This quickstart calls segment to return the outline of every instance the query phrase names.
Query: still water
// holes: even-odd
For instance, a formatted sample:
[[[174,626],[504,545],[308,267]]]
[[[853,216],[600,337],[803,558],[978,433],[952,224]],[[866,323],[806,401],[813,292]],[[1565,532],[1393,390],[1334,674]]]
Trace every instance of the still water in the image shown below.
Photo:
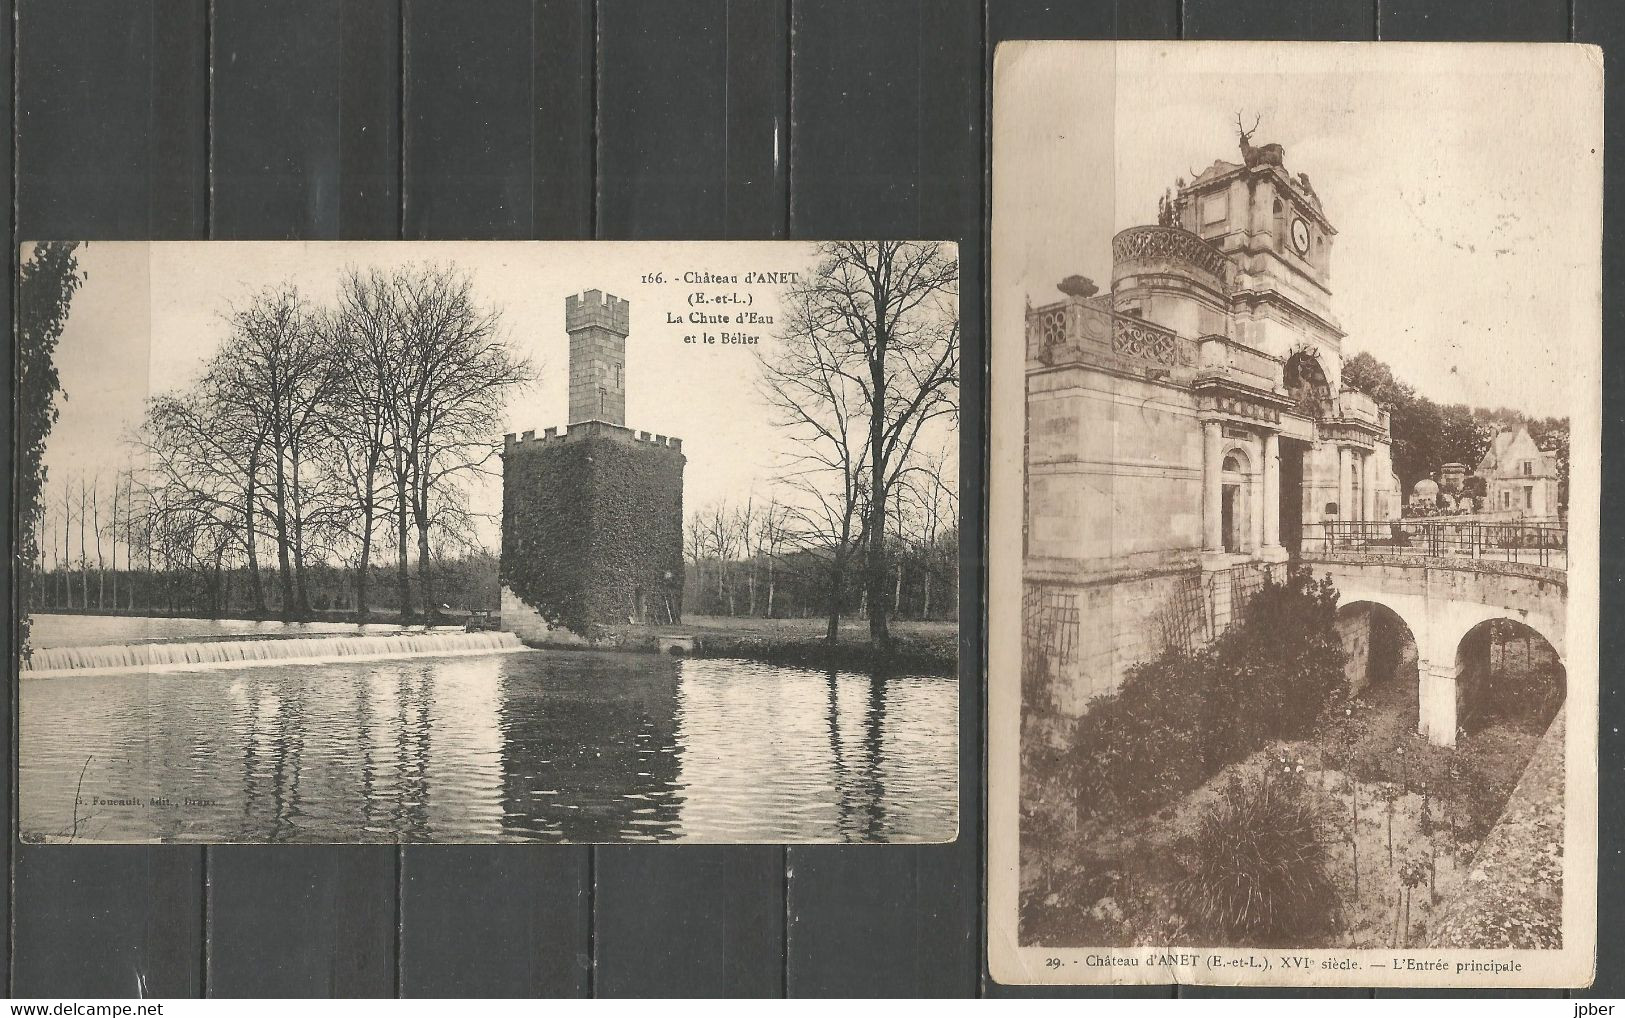
[[[273,621],[232,620],[56,614],[42,614],[31,617],[30,645],[37,649],[92,645],[162,643],[169,642],[334,635],[387,634],[403,630],[399,623],[359,625],[351,623],[322,621],[292,624]]]
[[[267,842],[436,841],[944,841],[957,831],[957,682],[928,676],[889,677],[777,667],[746,661],[555,651],[509,653],[27,678],[21,684],[21,828],[27,840]],[[185,634],[198,639],[220,639],[215,630]]]

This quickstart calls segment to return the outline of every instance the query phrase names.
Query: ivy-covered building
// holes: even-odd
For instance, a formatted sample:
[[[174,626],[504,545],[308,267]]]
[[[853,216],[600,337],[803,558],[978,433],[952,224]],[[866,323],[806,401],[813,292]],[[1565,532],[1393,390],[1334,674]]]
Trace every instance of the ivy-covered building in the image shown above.
[[[683,469],[686,461],[680,439],[625,427],[626,341],[630,331],[628,301],[596,290],[566,298],[566,327],[570,342],[569,422],[567,428],[505,435],[501,571],[503,629],[536,639],[561,627],[581,635],[595,626],[634,623],[664,624],[681,620],[683,581]]]

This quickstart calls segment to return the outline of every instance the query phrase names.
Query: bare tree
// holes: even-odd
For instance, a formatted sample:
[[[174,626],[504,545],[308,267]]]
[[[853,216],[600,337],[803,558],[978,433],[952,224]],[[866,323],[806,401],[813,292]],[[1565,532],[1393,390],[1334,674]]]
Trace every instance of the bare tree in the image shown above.
[[[959,368],[957,296],[960,269],[952,248],[944,243],[880,242],[832,242],[821,246],[818,269],[788,291],[791,346],[810,345],[826,352],[806,366],[838,375],[839,387],[822,383],[796,394],[795,402],[821,401],[822,407],[801,407],[788,418],[802,431],[813,417],[823,426],[812,428],[811,441],[827,443],[831,415],[850,416],[861,429],[866,492],[862,530],[866,555],[864,591],[872,640],[882,646],[890,641],[886,593],[888,578],[887,515],[894,485],[909,467],[914,442],[930,421],[956,415]]]
[[[392,430],[399,488],[409,483],[409,504],[417,538],[419,592],[426,614],[434,613],[430,537],[443,485],[455,484],[463,475],[485,474],[496,449],[494,441],[507,391],[532,379],[530,361],[515,355],[499,335],[499,314],[477,303],[470,275],[451,266],[429,266],[395,273],[395,324],[400,331],[401,357],[396,391],[392,393]]]
[[[65,475],[63,479],[62,495],[63,533],[61,561],[61,568],[63,584],[63,606],[71,609],[73,605],[71,572],[72,568],[71,545],[72,509],[72,479]]]
[[[686,527],[686,547],[694,570],[695,588],[702,596],[706,588],[704,570],[707,552],[707,540],[708,530],[704,514],[697,508],[690,512]]]
[[[267,464],[271,413],[238,388],[243,382],[234,354],[235,347],[229,347],[211,363],[196,386],[182,393],[161,395],[151,400],[142,432],[137,440],[146,455],[149,489],[164,493],[161,505],[166,512],[178,505],[189,505],[192,511],[209,511],[212,518],[237,530],[235,540],[246,556],[253,610],[264,615],[266,605],[260,579],[257,549],[261,474]],[[292,603],[284,599],[284,611]]]
[[[869,475],[861,360],[852,344],[837,340],[823,322],[817,302],[808,298],[788,301],[784,340],[773,359],[761,358],[761,390],[778,422],[796,441],[796,451],[789,454],[782,481],[792,501],[787,504],[785,530],[821,564],[825,591],[826,641],[837,643],[850,565],[862,543]]]
[[[358,544],[355,585],[357,617],[364,622],[370,611],[368,589],[374,531],[388,492],[387,481],[396,368],[402,354],[401,333],[397,320],[397,290],[388,276],[374,268],[366,273],[351,268],[341,280],[337,308],[325,324],[338,368],[332,410],[323,423],[331,440],[335,470],[342,477],[354,516],[353,535]],[[409,581],[405,580],[404,529],[402,525],[401,559],[403,611],[409,600]],[[407,486],[404,472],[397,472],[397,496],[402,497]],[[402,499],[400,519],[404,520],[405,503]]]
[[[774,497],[767,505],[756,528],[756,545],[753,557],[765,564],[767,589],[766,594],[765,617],[772,618],[774,614],[778,560],[786,535],[788,509]]]
[[[948,472],[949,458],[945,447],[934,455],[920,456],[919,465],[906,482],[907,496],[915,508],[915,516],[922,568],[921,619],[928,618],[931,612],[933,575],[945,557],[949,566],[954,566],[953,555],[957,549],[957,541],[943,542],[944,535],[955,529],[958,513],[957,487]]]
[[[710,549],[716,560],[717,593],[719,605],[725,602],[730,616],[737,615],[732,565],[736,550],[735,520],[725,498],[711,504],[706,510],[706,530]]]
[[[747,606],[747,617],[756,617],[758,604],[757,593],[758,553],[759,535],[762,523],[761,512],[757,507],[753,491],[735,514],[735,527],[741,554],[746,564]]]
[[[122,488],[122,471],[116,471],[113,478],[113,488],[111,504],[111,517],[109,522],[108,531],[112,562],[110,600],[114,609],[118,608],[119,603],[118,588],[119,571],[118,566],[119,507]]]
[[[290,619],[309,616],[309,599],[305,576],[306,471],[318,438],[317,426],[334,382],[333,365],[307,304],[292,284],[263,290],[229,315],[232,335],[212,366],[208,383],[218,410],[240,421],[250,454],[251,467],[244,473],[250,490],[258,490],[259,459],[262,455],[270,475],[271,514],[276,536],[283,616]],[[245,498],[245,512],[252,516],[255,498]],[[245,536],[254,533],[252,523],[245,526]]]
[[[78,506],[79,530],[79,567],[81,586],[81,606],[89,609],[89,560],[87,551],[86,526],[88,517],[89,489],[82,474],[79,479]]]
[[[99,474],[91,487],[92,530],[95,535],[97,558],[97,610],[105,610],[106,578],[106,567],[102,541],[103,535],[100,518],[99,489],[100,478]]]

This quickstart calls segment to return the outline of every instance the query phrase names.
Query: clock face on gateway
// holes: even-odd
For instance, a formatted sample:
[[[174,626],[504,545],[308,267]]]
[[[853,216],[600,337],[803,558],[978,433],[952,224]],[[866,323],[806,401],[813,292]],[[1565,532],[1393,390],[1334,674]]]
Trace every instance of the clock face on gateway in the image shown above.
[[[1293,245],[1300,255],[1307,254],[1310,239],[1308,226],[1304,219],[1295,217],[1291,223],[1291,237]]]

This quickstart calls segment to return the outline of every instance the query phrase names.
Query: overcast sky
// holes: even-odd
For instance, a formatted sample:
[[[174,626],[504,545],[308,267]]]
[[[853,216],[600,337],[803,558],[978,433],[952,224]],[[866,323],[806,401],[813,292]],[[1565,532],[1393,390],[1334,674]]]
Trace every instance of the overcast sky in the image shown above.
[[[1110,236],[1120,228],[1156,222],[1157,198],[1181,176],[1188,180],[1218,159],[1240,162],[1234,114],[1262,118],[1252,144],[1283,144],[1288,172],[1308,174],[1337,233],[1332,259],[1332,309],[1346,331],[1345,356],[1368,350],[1435,400],[1518,408],[1535,415],[1568,414],[1573,374],[1569,346],[1600,342],[1600,156],[1589,150],[1598,143],[1600,71],[1579,48],[1462,45],[1453,47],[1243,44],[1228,49],[1148,43],[1059,44],[1000,49],[995,91],[995,287],[1001,313],[1018,315],[1022,293],[1038,304],[1059,298],[1053,284],[1075,272],[1110,286]]]
[[[630,300],[631,327],[627,356],[627,426],[681,438],[687,460],[684,489],[689,509],[724,497],[732,502],[767,494],[790,446],[784,435],[768,424],[768,412],[757,390],[756,350],[771,352],[778,343],[775,327],[668,325],[667,313],[687,318],[691,292],[738,292],[755,300],[749,310],[778,318],[778,286],[683,284],[685,271],[722,276],[759,271],[808,271],[815,261],[813,244],[720,242],[703,244],[478,242],[436,243],[97,243],[79,249],[86,281],[74,299],[56,357],[66,399],[45,451],[54,490],[69,476],[111,475],[128,464],[129,450],[119,440],[139,424],[147,396],[189,385],[228,333],[221,315],[265,286],[291,280],[313,301],[328,302],[345,267],[429,262],[454,264],[473,273],[478,299],[499,309],[505,337],[539,368],[539,382],[509,399],[502,433],[567,425],[568,337],[564,330],[564,298],[595,287]],[[683,335],[724,329],[759,334],[760,346],[684,344]],[[476,497],[477,508],[494,513],[500,506],[500,487],[492,483]],[[926,440],[935,448],[955,441],[940,430]],[[497,535],[493,526],[481,536],[494,549]],[[664,283],[642,281],[659,272]],[[736,314],[744,306],[715,309]]]

